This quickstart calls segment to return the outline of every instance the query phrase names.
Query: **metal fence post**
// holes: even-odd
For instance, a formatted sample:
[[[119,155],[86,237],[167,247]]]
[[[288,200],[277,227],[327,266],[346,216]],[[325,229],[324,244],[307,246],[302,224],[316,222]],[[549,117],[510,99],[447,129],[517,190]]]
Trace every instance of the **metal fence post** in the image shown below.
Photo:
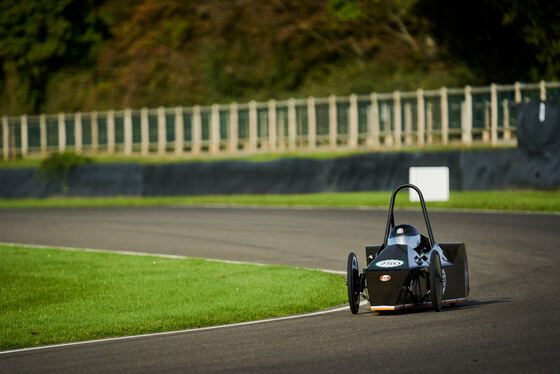
[[[408,101],[404,105],[404,130],[405,128],[404,134],[405,144],[410,146],[413,142],[412,137],[412,112],[411,105]]]
[[[82,121],[82,116],[80,112],[76,112],[74,115],[74,123],[75,147],[76,152],[81,153],[82,151],[83,139],[82,132],[83,134]]]
[[[3,137],[2,141],[3,157],[6,160],[10,159],[9,158],[9,150],[10,152],[9,145],[9,131],[8,118],[4,115],[2,118],[2,131]]]
[[[482,133],[482,139],[483,143],[490,143],[490,121],[491,123],[490,103],[485,101],[484,106],[484,129]]]
[[[95,111],[91,113],[91,127],[92,147],[91,145],[92,152],[97,152],[99,144],[99,139],[98,118],[98,113]]]
[[[394,105],[393,110],[394,108],[394,134],[395,138],[396,148],[400,148],[402,143],[402,124],[401,109],[400,92],[396,90],[393,94]]]
[[[383,123],[383,127],[384,146],[392,148],[394,143],[394,138],[393,133],[391,127],[391,113],[390,115],[391,110],[388,104],[385,100],[381,105],[381,119]]]
[[[497,128],[498,126],[498,105],[497,92],[497,88],[496,84],[492,83],[490,87],[491,93],[491,144],[496,147],[498,140]]]
[[[296,129],[296,114],[295,101],[292,97],[288,101],[288,135],[289,143],[288,147],[290,151],[296,151],[296,138],[297,134]]]
[[[316,150],[316,117],[315,100],[313,97],[309,97],[307,101],[307,108],[308,130],[308,145],[310,150]]]
[[[258,147],[258,143],[257,114],[256,102],[252,100],[249,104],[249,152],[253,152],[257,151]]]
[[[238,118],[238,106],[235,102],[230,104],[230,110],[229,133],[229,137],[228,150],[231,152],[237,152],[238,148],[238,129],[239,125]]]
[[[431,101],[428,101],[426,108],[426,115],[427,135],[427,145],[431,145],[433,141],[433,105]]]
[[[131,109],[125,109],[124,112],[124,145],[123,149],[124,155],[128,156],[132,154],[132,116]]]
[[[113,154],[115,151],[115,121],[114,112],[115,111],[111,110],[107,112],[107,150],[109,154]]]
[[[58,116],[58,139],[59,143],[58,146],[59,152],[61,152],[65,151],[66,145],[66,134],[65,117],[64,113],[59,113]]]
[[[502,100],[503,120],[503,127],[504,131],[503,134],[504,140],[510,140],[511,138],[511,134],[509,120],[509,103],[507,99]]]
[[[540,100],[542,101],[546,101],[547,94],[546,93],[546,82],[543,80],[541,80],[540,83]]]
[[[472,123],[473,119],[472,114],[472,100],[471,87],[467,85],[464,90],[465,94],[465,98],[463,106],[462,125],[461,123],[462,133],[462,143],[470,146],[472,143]]]
[[[21,116],[21,153],[24,158],[28,155],[28,121],[27,114],[26,116],[25,114]]]
[[[350,149],[356,149],[358,146],[358,111],[357,96],[353,93],[349,98],[350,105],[349,110],[349,144]]]
[[[380,144],[379,141],[379,114],[377,97],[377,93],[371,93],[370,98],[371,104],[368,110],[368,134],[366,140],[367,146],[375,150],[379,149]]]
[[[416,92],[417,98],[417,129],[418,145],[423,147],[425,140],[425,111],[424,98],[424,94],[422,89],[418,89]]]
[[[145,156],[149,154],[149,125],[148,108],[142,108],[140,113],[141,129],[141,154]]]
[[[449,132],[448,101],[447,88],[443,86],[440,90],[441,100],[440,107],[441,105],[441,121],[442,141],[443,145],[447,145],[449,141]]]
[[[220,144],[220,132],[219,111],[219,107],[217,104],[213,104],[211,108],[210,139],[210,153],[215,154],[219,152]]]
[[[40,126],[40,149],[41,155],[46,155],[47,151],[47,133],[46,120],[46,116],[45,114],[41,114],[39,118]]]
[[[287,144],[286,138],[287,126],[287,114],[286,112],[282,110],[282,111],[278,112],[277,122],[278,126],[278,131],[277,135],[278,139],[278,149],[282,152],[286,150]]]
[[[166,148],[166,141],[167,143],[166,135],[167,137],[166,130],[166,123],[165,108],[159,107],[157,111],[157,116],[158,138],[158,154],[161,155],[165,154]]]
[[[269,129],[268,133],[269,137],[268,143],[270,151],[275,151],[277,142],[277,121],[276,108],[276,104],[275,100],[269,100],[268,105],[268,121]]]
[[[175,110],[175,155],[182,155],[184,146],[184,123],[182,107],[176,107]]]
[[[192,131],[192,154],[197,155],[200,153],[201,149],[202,124],[200,106],[197,105],[193,107]]]
[[[337,133],[337,111],[336,96],[332,95],[328,98],[329,106],[329,143],[331,151],[336,151],[337,147],[338,134]]]

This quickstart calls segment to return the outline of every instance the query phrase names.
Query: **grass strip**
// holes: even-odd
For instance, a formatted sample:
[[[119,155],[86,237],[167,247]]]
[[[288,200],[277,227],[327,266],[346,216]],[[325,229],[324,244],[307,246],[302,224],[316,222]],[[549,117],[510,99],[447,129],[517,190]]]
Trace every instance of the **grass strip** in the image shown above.
[[[313,311],[342,304],[346,301],[346,290],[341,276],[319,271],[282,266],[235,264],[193,258],[173,259],[150,256],[135,256],[111,253],[43,249],[0,245],[0,346],[2,350],[41,345],[217,325],[260,319]]]
[[[312,152],[306,151],[245,154],[235,155],[227,154],[221,155],[185,156],[179,157],[175,155],[162,156],[158,155],[144,156],[138,154],[130,156],[118,155],[97,155],[85,154],[95,163],[124,163],[147,164],[161,164],[195,162],[234,161],[261,162],[266,162],[290,158],[311,159],[333,159],[375,153],[371,151],[358,150],[354,151],[350,150],[342,150],[337,152],[327,151],[316,151]],[[491,150],[514,148],[510,145],[494,147],[486,145],[474,145],[470,146],[454,145],[442,146],[444,145],[434,145],[421,147],[415,146],[409,147],[405,147],[401,149],[386,149],[377,153],[414,153],[418,152],[429,153],[437,152]],[[38,167],[43,159],[39,157],[31,157],[29,158],[20,158],[12,160],[4,160],[0,159],[0,168]]]
[[[391,192],[383,191],[369,192],[314,193],[308,194],[278,195],[231,195],[207,196],[141,197],[87,197],[80,198],[56,197],[41,199],[0,199],[0,208],[36,208],[83,207],[147,206],[192,205],[247,205],[270,206],[307,206],[330,207],[375,207],[388,208]],[[427,202],[428,208],[451,209],[464,209],[560,212],[560,191],[450,191],[450,201],[444,202]],[[419,203],[408,201],[408,193],[404,192],[397,196],[397,207],[419,207]]]

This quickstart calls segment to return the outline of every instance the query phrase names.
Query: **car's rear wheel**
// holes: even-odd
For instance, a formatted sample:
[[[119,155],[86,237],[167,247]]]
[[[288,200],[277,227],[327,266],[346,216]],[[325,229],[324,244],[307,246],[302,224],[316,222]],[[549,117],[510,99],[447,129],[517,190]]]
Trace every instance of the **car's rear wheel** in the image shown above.
[[[430,256],[429,276],[430,296],[432,306],[435,311],[440,311],[442,306],[443,282],[443,277],[440,257],[437,251],[433,250]]]
[[[351,252],[348,256],[347,269],[347,279],[348,297],[350,309],[353,314],[357,314],[359,310],[360,300],[360,293],[359,270],[358,261],[355,253]]]

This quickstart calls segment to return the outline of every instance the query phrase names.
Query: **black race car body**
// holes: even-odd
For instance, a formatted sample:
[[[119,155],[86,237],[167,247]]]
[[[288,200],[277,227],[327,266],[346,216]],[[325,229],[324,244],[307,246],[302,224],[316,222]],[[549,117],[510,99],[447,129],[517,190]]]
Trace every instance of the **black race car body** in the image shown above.
[[[354,253],[349,254],[347,281],[350,306],[353,313],[357,313],[361,296],[368,300],[372,311],[395,310],[426,305],[430,305],[438,312],[443,304],[451,304],[465,301],[469,293],[468,263],[465,244],[460,242],[437,243],[434,239],[424,200],[421,192],[415,185],[405,184],[396,188],[391,198],[384,240],[381,245],[370,245],[365,248],[367,265],[360,274],[357,259]],[[413,226],[404,224],[395,226],[393,210],[396,193],[405,188],[415,189],[419,195],[427,230],[428,236],[421,235]]]
[[[432,251],[437,251],[441,259],[442,275],[442,304],[466,301],[468,293],[468,274],[465,245],[461,243],[439,243],[426,253],[427,260],[422,259],[413,248],[403,245],[388,246],[376,256],[368,262],[368,266],[364,270],[365,281],[371,310],[394,310],[422,305],[431,305],[429,279],[429,257]],[[380,246],[368,246],[366,251],[379,250]]]

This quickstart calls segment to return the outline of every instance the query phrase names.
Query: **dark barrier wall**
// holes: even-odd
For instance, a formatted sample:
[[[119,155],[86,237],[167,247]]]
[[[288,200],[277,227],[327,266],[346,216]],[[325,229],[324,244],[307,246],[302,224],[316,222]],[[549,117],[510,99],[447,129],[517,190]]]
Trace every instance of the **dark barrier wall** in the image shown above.
[[[277,194],[346,191],[390,190],[400,183],[408,182],[408,169],[412,166],[448,166],[450,170],[450,189],[455,190],[546,189],[560,188],[560,156],[546,156],[530,154],[518,149],[501,150],[400,153],[376,153],[324,160],[300,159],[285,159],[268,162],[224,161],[216,162],[195,162],[154,165],[122,164],[90,164],[77,167],[71,171],[68,177],[68,196],[145,196],[271,193]],[[42,197],[62,194],[59,183],[45,184],[39,177],[36,169],[0,169],[0,197]]]

